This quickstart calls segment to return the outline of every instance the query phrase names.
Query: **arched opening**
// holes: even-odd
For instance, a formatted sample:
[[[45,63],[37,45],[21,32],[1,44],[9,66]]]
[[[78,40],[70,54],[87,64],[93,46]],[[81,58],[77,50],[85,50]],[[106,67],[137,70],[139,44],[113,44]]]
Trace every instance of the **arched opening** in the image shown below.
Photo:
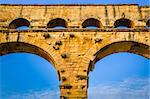
[[[129,53],[115,53],[117,54],[112,54],[105,57],[97,62],[94,69],[89,75],[89,82],[88,95],[88,99],[131,99],[148,99],[149,95],[149,78],[150,80],[149,71],[149,64],[150,60],[138,55]]]
[[[23,18],[19,18],[14,20],[9,24],[9,28],[11,29],[24,30],[28,30],[30,25],[30,22],[27,20]]]
[[[116,42],[109,44],[102,48],[97,52],[95,54],[96,57],[94,61],[96,62],[101,59],[108,55],[115,53],[122,52],[127,52],[137,54],[142,56],[146,58],[150,58],[149,51],[150,53],[150,47],[147,45],[142,43],[131,41],[119,41],[121,42]]]
[[[150,79],[149,72],[149,68],[150,56],[149,54],[150,48],[149,46],[142,43],[130,41],[121,41],[119,42],[115,42],[107,45],[102,48],[96,53],[95,54],[95,59],[92,63],[91,61],[91,67],[90,65],[89,70],[93,70],[93,72],[90,72],[89,75],[88,95],[89,99],[95,99],[99,98],[108,99],[122,99],[120,98],[130,99],[131,97],[134,99],[146,99],[149,97],[149,93],[148,88],[149,84],[148,80]],[[95,64],[95,66],[92,65]]]
[[[91,28],[89,29],[100,28],[101,26],[101,25],[100,21],[94,18],[88,18],[90,19],[86,19],[82,24],[82,28]]]
[[[146,26],[148,28],[150,28],[150,18],[148,21],[147,19]]]
[[[133,22],[131,20],[124,18],[120,19],[119,19],[115,21],[114,26],[116,28],[132,28],[133,26]]]
[[[60,18],[55,18],[57,19],[53,19],[50,21],[49,22],[47,25],[47,28],[62,29],[67,28],[67,24],[65,20]]]
[[[0,55],[3,55],[11,53],[22,52],[31,53],[42,57],[54,65],[52,66],[55,66],[55,63],[53,58],[45,51],[39,47],[37,47],[37,46],[22,42],[10,42],[6,43],[1,43],[0,46]]]
[[[24,98],[29,99],[38,99],[36,98],[45,99],[51,98],[54,99],[58,99],[60,98],[59,85],[59,75],[57,75],[57,72],[55,68],[54,69],[55,64],[54,64],[53,60],[49,54],[48,54],[42,49],[33,45],[28,44],[19,42],[20,43],[12,42],[10,43],[4,43],[0,44],[0,55],[1,63],[0,67],[1,71],[1,80],[0,84],[2,88],[0,88],[2,92],[0,98],[7,99],[20,99]],[[51,65],[52,63],[53,65],[53,66]]]
[[[1,61],[1,66],[0,64],[1,72],[1,80],[0,84],[2,88],[1,87],[1,92],[2,92],[0,96],[1,99],[58,99],[60,98],[59,83],[58,76],[55,69],[49,62],[42,58],[36,55],[27,53],[11,53],[13,54],[9,54],[1,56],[0,55]]]

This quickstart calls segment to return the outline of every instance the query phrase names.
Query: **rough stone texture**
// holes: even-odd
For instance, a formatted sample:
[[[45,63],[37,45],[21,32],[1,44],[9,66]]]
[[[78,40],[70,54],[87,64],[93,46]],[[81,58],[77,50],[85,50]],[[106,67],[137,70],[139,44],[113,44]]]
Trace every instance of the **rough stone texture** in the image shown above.
[[[121,5],[0,5],[0,55],[3,55],[14,52],[27,52],[35,54],[40,56],[51,62],[56,69],[58,74],[59,78],[62,82],[60,86],[61,95],[61,99],[87,99],[88,77],[89,72],[94,69],[94,65],[97,61],[110,54],[120,52],[128,52],[138,54],[147,58],[150,58],[150,35],[149,30],[146,26],[146,23],[150,18],[149,14],[150,8],[146,6],[140,6],[133,4],[127,5],[123,4]],[[100,27],[96,29],[92,29],[82,28],[82,24],[85,20],[91,18],[98,19]],[[132,28],[124,29],[120,29],[114,28],[114,22],[119,19],[127,19],[131,20],[130,24]],[[58,24],[68,28],[64,29],[58,29],[48,28],[47,24],[52,20],[57,18],[64,19],[66,23]],[[16,23],[11,26],[13,20],[21,18],[28,20],[26,21],[17,21],[20,22],[30,22],[26,24],[22,23]],[[14,28],[23,25],[29,25],[29,30],[17,30]],[[59,23],[64,21],[57,21],[59,22],[54,22],[53,27]],[[98,23],[89,22],[97,26]]]

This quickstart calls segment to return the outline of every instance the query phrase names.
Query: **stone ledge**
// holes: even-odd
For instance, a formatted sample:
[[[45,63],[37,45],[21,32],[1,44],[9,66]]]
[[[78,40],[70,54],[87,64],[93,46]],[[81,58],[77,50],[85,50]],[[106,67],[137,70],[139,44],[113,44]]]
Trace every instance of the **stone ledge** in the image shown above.
[[[68,28],[66,29],[35,29],[23,30],[9,29],[0,29],[0,32],[7,33],[12,32],[10,33],[17,32],[149,32],[150,30],[149,28],[135,28],[121,29],[110,28],[108,29],[83,29],[85,28],[81,29]]]

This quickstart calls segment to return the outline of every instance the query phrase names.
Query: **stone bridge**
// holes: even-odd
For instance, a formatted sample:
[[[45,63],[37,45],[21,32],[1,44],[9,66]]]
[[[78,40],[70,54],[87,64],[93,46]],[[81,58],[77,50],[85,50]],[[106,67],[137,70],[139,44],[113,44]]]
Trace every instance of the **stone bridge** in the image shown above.
[[[58,74],[59,78],[61,82],[60,88],[61,94],[60,99],[87,99],[88,79],[88,73],[94,69],[94,64],[98,61],[106,56],[114,53],[123,52],[135,53],[147,58],[150,58],[150,35],[149,31],[150,23],[150,7],[146,6],[140,6],[136,4],[104,5],[65,5],[61,4],[55,5],[13,5],[1,4],[0,7],[0,55],[10,54],[8,53],[23,52],[32,53],[40,56],[44,58],[50,62],[55,68]],[[16,28],[27,25],[28,29],[22,30]],[[128,28],[118,28],[120,26],[124,26]],[[59,26],[64,28],[54,28]],[[96,28],[87,28],[91,26]]]

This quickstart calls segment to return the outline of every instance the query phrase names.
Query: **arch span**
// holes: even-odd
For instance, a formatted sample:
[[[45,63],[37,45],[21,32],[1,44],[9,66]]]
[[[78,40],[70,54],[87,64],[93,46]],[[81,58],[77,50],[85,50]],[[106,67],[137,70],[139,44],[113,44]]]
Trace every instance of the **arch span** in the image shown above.
[[[149,27],[150,27],[150,19],[148,19],[146,23],[146,26]]]
[[[104,58],[104,57],[114,53],[123,52],[127,52],[137,54],[142,56],[146,58],[149,58],[150,60],[150,54],[149,56],[150,52],[149,54],[150,50],[150,46],[147,45],[142,43],[131,41],[122,41],[118,42],[114,42],[105,46],[95,53],[94,56],[96,56],[95,61],[96,62],[101,59]]]
[[[101,23],[98,19],[92,18],[88,18],[90,19],[86,19],[82,24],[82,27],[85,28],[92,26],[97,27],[95,28],[99,28],[102,27]]]
[[[25,26],[29,27],[30,26],[30,22],[26,19],[22,18],[18,18],[14,20],[9,24],[9,28],[12,29],[16,29],[20,27]]]
[[[55,62],[56,63],[49,53],[48,53],[41,48],[38,47],[34,45],[22,42],[8,42],[6,43],[1,43],[0,46],[0,56],[11,53],[23,52],[35,54],[45,59],[51,63],[55,68],[56,70],[55,64],[56,66]]]
[[[106,45],[102,47],[98,50],[95,52],[94,57],[94,58],[90,63],[87,69],[88,69],[88,73],[94,69],[94,64],[101,59],[111,54],[116,53],[123,52],[127,52],[137,54],[149,59],[150,59],[150,47],[149,45],[138,42],[132,41],[116,41],[118,42],[113,42]]]
[[[130,20],[125,18],[121,18],[121,19],[116,20],[114,24],[114,27],[117,28],[121,26],[129,28],[132,28],[133,26],[133,22]]]
[[[64,19],[58,18],[54,19],[53,19],[48,22],[47,27],[48,28],[62,27],[67,28],[67,23]]]

